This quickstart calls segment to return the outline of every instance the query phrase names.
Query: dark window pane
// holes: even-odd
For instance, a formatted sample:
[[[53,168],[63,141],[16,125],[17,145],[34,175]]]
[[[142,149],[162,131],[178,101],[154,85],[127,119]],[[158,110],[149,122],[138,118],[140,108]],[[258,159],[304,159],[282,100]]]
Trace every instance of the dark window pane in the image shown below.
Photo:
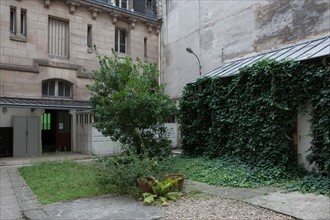
[[[125,43],[125,32],[124,31],[120,31],[120,43],[123,44]]]
[[[64,96],[64,86],[63,82],[58,82],[58,96]]]
[[[116,28],[115,33],[115,51],[118,52],[118,31]]]
[[[127,1],[126,0],[122,0],[122,4],[121,7],[127,9]]]
[[[116,0],[116,6],[119,7],[120,5],[120,1],[118,0]]]
[[[48,95],[50,96],[54,96],[55,94],[55,81],[50,81],[48,82],[49,84],[48,86],[49,88],[48,87],[49,91]]]
[[[120,53],[125,53],[126,52],[125,49],[125,44],[120,44]]]
[[[21,28],[20,33],[24,35],[26,35],[26,13],[25,11],[21,11]]]
[[[42,95],[47,96],[48,96],[48,82],[44,82],[42,85]]]
[[[64,92],[65,97],[70,97],[70,85],[67,83],[65,83],[65,94]]]
[[[10,31],[14,33],[16,32],[15,28],[17,27],[15,27],[16,23],[16,9],[12,9],[14,8],[10,9]]]
[[[87,46],[91,48],[92,48],[92,26],[90,25],[88,25],[87,34]]]

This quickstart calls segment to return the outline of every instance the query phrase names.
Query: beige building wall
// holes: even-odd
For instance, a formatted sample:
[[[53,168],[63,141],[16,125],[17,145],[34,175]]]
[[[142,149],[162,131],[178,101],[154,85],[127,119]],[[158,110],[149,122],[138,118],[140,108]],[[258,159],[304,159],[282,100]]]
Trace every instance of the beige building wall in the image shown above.
[[[73,84],[73,99],[84,100],[89,100],[89,92],[85,89],[86,84],[91,83],[89,76],[83,73],[83,67],[89,72],[99,67],[95,54],[91,52],[87,45],[87,26],[92,25],[92,41],[97,47],[101,55],[111,55],[111,50],[115,44],[115,29],[116,27],[126,30],[128,35],[127,40],[128,47],[127,54],[133,57],[140,57],[142,61],[158,64],[158,40],[160,27],[160,23],[155,19],[147,19],[143,17],[136,16],[132,13],[116,12],[115,10],[106,8],[99,5],[88,4],[82,0],[71,1],[57,0],[1,0],[0,3],[0,74],[0,96],[35,98],[42,98],[41,89],[41,81],[54,78],[65,80]],[[67,59],[63,58],[55,58],[48,55],[48,22],[49,18],[54,18],[63,20],[69,22],[69,56]],[[18,34],[14,36],[10,32],[10,7],[16,8],[17,28],[15,29],[20,30],[20,10],[26,11],[26,19],[27,35],[25,37]],[[144,45],[145,39],[147,39],[147,55],[145,58]]]
[[[330,34],[330,2],[326,0],[270,0],[238,1],[232,0],[225,1],[183,0],[179,1],[173,0],[161,1],[163,21],[161,39],[162,46],[161,52],[162,81],[167,84],[166,91],[173,99],[177,99],[181,96],[183,88],[186,84],[195,80],[199,75],[198,60],[191,54],[187,53],[186,48],[190,46],[200,60],[203,74],[208,72],[228,61],[274,49],[324,36]]]

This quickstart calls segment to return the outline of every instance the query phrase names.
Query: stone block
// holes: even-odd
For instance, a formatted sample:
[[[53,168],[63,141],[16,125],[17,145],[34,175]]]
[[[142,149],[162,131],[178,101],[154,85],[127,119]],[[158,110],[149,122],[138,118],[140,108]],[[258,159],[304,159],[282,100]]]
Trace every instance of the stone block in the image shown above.
[[[9,59],[9,63],[12,64],[20,65],[31,66],[33,65],[33,60],[25,58],[22,58],[10,56]]]
[[[0,81],[6,83],[14,83],[15,79],[15,73],[14,71],[4,70],[0,70]]]

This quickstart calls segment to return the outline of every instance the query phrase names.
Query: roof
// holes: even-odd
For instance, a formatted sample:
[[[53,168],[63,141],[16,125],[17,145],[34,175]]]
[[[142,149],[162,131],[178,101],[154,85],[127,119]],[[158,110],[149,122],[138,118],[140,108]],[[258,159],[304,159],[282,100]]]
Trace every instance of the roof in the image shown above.
[[[0,97],[0,107],[24,108],[34,108],[49,109],[70,110],[90,110],[92,109],[89,101],[68,100],[66,99],[40,99],[20,98]]]
[[[297,44],[263,53],[253,56],[233,61],[226,63],[215,69],[203,75],[199,78],[207,76],[208,77],[225,77],[238,74],[239,73],[239,69],[243,67],[250,66],[259,61],[266,59],[274,59],[278,61],[289,59],[300,61],[306,60],[323,57],[330,57],[330,36],[326,36],[321,38],[306,42]]]
[[[88,3],[92,3],[90,4],[101,6],[111,10],[115,10],[119,12],[125,13],[129,15],[134,15],[138,17],[154,21],[159,22],[159,21],[155,15],[145,14],[140,12],[127,10],[128,9],[121,8],[113,5],[104,0],[80,0]]]

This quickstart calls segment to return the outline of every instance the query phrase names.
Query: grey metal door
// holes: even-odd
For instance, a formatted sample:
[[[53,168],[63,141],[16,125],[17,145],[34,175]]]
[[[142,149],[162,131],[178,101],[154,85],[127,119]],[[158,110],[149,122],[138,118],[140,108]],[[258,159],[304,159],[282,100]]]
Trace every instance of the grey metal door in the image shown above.
[[[32,155],[37,155],[39,152],[39,143],[40,135],[39,137],[40,132],[40,128],[39,125],[40,125],[39,121],[39,117],[28,117],[27,120],[27,155],[31,156]]]
[[[14,129],[13,134],[13,156],[15,157],[22,156],[26,156],[27,153],[26,148],[26,144],[27,134],[26,136],[27,128],[27,122],[26,117],[22,116],[14,116],[13,119],[13,125]]]
[[[13,157],[30,155],[36,155],[39,153],[40,125],[39,121],[39,117],[35,117],[15,116],[13,118],[13,125],[14,129],[13,134]]]

